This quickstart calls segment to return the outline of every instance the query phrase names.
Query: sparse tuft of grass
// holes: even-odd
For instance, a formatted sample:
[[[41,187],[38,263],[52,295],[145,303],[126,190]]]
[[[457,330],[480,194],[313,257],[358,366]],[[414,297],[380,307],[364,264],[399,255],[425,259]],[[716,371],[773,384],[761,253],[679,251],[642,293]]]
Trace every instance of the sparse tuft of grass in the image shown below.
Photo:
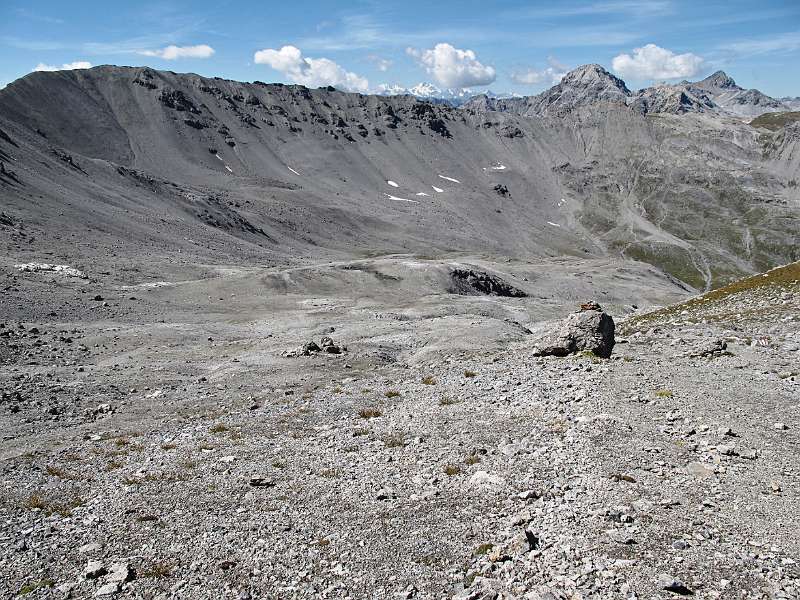
[[[58,514],[64,517],[70,516],[73,509],[83,505],[83,500],[77,497],[65,502],[56,502],[49,500],[41,494],[33,493],[28,498],[23,504],[27,508],[34,510],[39,510],[48,515]]]
[[[478,546],[474,552],[475,556],[479,556],[487,554],[494,548],[494,545],[490,543],[485,543]]]
[[[221,423],[217,423],[219,424],[216,424],[210,428],[210,432],[216,434],[227,432],[229,429],[227,426]]]
[[[338,478],[341,474],[339,470],[335,468],[325,468],[320,471],[320,476],[328,478]]]
[[[674,394],[671,390],[667,389],[660,389],[655,391],[655,395],[660,398],[671,398],[675,395]]]
[[[375,408],[362,408],[358,413],[361,418],[367,419],[381,417],[383,413],[379,409]]]
[[[286,461],[280,460],[276,460],[272,462],[272,466],[277,469],[281,469],[285,468],[287,465]]]
[[[112,460],[107,463],[107,464],[104,471],[108,472],[121,468],[124,464],[118,461]]]
[[[386,435],[383,437],[383,441],[386,447],[390,448],[403,447],[405,446],[405,438],[403,432],[395,432]]]
[[[590,350],[584,350],[579,353],[579,356],[589,359],[591,362],[596,364],[601,362],[602,360],[594,351]]]
[[[461,469],[458,465],[448,464],[442,469],[444,473],[449,476],[453,476],[457,475],[461,473]]]
[[[114,440],[114,444],[118,447],[122,447],[127,446],[131,443],[127,437],[119,437]]]
[[[51,588],[55,586],[55,582],[51,579],[47,578],[36,582],[28,583],[22,586],[19,591],[17,595],[20,596],[24,596],[42,589]]]
[[[166,451],[173,450],[177,448],[177,445],[173,443],[165,443],[161,445],[161,448]]]
[[[66,478],[66,473],[63,469],[51,465],[47,465],[45,471],[46,469],[47,474],[55,477],[62,478]]]
[[[448,397],[442,397],[439,402],[440,406],[445,406],[454,405],[460,403],[460,400]]]
[[[422,383],[426,385],[436,385],[437,383],[436,379],[432,376],[429,375],[422,378]]]
[[[467,378],[473,378],[477,376],[477,372],[470,370],[464,370],[463,375]]]
[[[481,462],[481,458],[480,456],[476,454],[472,454],[472,455],[467,456],[464,462],[468,465],[473,465],[477,464]]]
[[[147,566],[137,570],[137,576],[144,578],[165,578],[171,575],[175,565],[163,561],[161,562],[154,562]]]
[[[344,390],[340,387],[336,386],[338,387],[333,388],[333,393],[338,394],[340,394],[344,392]]]
[[[393,398],[401,396],[400,392],[396,390],[387,390],[383,395],[387,398]]]

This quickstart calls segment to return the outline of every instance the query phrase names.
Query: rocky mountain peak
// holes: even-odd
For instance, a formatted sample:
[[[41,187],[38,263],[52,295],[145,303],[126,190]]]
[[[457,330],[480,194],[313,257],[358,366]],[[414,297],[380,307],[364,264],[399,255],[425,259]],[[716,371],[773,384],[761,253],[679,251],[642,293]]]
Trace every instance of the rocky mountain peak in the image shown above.
[[[741,89],[732,78],[723,71],[720,70],[700,81],[695,84],[700,87],[707,88],[715,88],[727,90],[736,90]]]
[[[567,73],[563,78],[559,85],[563,86],[587,88],[617,90],[625,95],[629,95],[630,91],[623,80],[615,76],[598,64],[587,64],[579,67]]]

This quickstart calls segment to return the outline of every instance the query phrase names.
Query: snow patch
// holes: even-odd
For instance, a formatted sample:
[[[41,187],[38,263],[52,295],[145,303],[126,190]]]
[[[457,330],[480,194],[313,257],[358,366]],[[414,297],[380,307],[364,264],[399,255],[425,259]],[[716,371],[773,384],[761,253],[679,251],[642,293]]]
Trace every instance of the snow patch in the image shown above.
[[[225,167],[229,172],[233,173],[232,169],[227,165],[225,165]]]
[[[547,224],[552,225],[550,226],[558,227],[560,228],[561,226],[562,225],[551,222],[548,221]]]
[[[456,183],[461,183],[459,180],[446,176],[440,174],[437,176],[443,179]]]
[[[215,153],[215,156],[218,160],[223,161],[222,157],[217,153],[216,155]]]
[[[300,173],[299,173],[291,167],[287,166],[288,169],[295,174],[299,176],[300,176]]]
[[[384,194],[385,196],[391,200],[407,202],[412,203],[418,203],[418,201],[414,200],[406,199],[398,197],[385,193]]]
[[[507,168],[506,166],[498,162],[495,166],[484,168],[484,170],[488,170],[499,171],[506,170]]]
[[[438,193],[440,193],[444,192],[444,190],[435,186],[431,186],[434,191]]]
[[[422,196],[426,197],[430,195],[424,192],[419,192],[414,195],[418,196]]]
[[[387,184],[392,187],[397,188],[400,186],[395,182],[391,180],[387,180]]]

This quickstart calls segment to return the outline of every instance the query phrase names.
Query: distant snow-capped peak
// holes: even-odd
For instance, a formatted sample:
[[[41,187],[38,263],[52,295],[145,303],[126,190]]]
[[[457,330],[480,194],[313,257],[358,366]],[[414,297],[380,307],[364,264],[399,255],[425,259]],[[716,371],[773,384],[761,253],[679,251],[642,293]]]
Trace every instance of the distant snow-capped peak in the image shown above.
[[[493,98],[504,98],[517,97],[517,94],[495,94],[489,90],[485,91],[477,90],[469,88],[450,88],[442,89],[431,83],[427,82],[422,82],[410,87],[405,87],[394,84],[380,84],[375,92],[380,95],[411,95],[418,98],[430,100],[437,100],[455,104],[460,104],[477,95],[484,94]]]

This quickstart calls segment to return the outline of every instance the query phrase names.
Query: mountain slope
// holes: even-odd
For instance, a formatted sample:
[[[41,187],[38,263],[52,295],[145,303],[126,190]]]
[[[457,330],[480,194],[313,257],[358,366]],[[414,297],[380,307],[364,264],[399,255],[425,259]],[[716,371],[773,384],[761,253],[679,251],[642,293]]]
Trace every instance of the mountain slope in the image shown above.
[[[468,110],[422,102],[408,96],[379,97],[292,86],[242,83],[140,68],[100,67],[91,70],[32,74],[0,90],[0,155],[5,171],[0,179],[8,220],[7,255],[17,260],[39,256],[45,245],[66,261],[76,253],[108,260],[139,253],[143,260],[165,261],[179,253],[182,260],[285,263],[409,252],[424,254],[474,253],[530,259],[547,256],[622,256],[651,262],[697,288],[716,286],[740,275],[797,259],[798,198],[788,183],[799,176],[793,135],[760,133],[737,121],[695,114],[649,116],[627,105],[630,93],[624,83],[593,64],[568,75],[557,90],[534,103],[504,100],[542,117]]]
[[[723,71],[718,71],[708,77],[691,85],[706,91],[713,99],[715,103],[727,111],[740,116],[754,117],[766,112],[772,112],[790,109],[782,102],[766,95],[755,89],[745,89],[738,86],[734,80]]]

